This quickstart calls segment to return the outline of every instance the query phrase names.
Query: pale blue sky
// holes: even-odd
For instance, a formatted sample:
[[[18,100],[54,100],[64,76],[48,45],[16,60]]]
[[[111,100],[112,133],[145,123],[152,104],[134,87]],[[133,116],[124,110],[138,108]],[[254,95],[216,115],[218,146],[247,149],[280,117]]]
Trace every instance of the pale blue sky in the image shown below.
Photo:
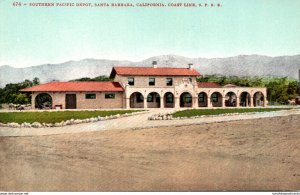
[[[22,67],[47,63],[58,63],[70,60],[77,60],[89,58],[123,59],[137,61],[156,55],[173,54],[191,57],[223,57],[244,54],[259,54],[272,56],[300,54],[300,0],[285,1],[281,0],[217,0],[204,1],[183,0],[175,2],[190,2],[209,3],[214,2],[223,4],[223,8],[171,8],[167,7],[161,8],[114,8],[110,7],[106,8],[50,7],[23,7],[17,8],[12,6],[12,0],[0,0],[0,65],[11,65],[17,67]],[[158,2],[158,0],[151,1],[141,0],[110,0],[105,2],[150,2]],[[20,0],[24,2],[54,2],[49,0],[42,1],[32,0]],[[88,2],[103,2],[98,0],[84,0]],[[77,2],[77,0],[70,0],[65,2]],[[170,0],[162,0],[167,4]]]

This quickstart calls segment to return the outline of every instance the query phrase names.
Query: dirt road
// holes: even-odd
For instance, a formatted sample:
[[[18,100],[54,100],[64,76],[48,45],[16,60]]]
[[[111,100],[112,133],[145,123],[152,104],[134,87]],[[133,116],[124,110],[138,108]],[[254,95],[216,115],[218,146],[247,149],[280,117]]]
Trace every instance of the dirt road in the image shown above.
[[[69,133],[77,133],[97,131],[110,130],[138,129],[145,128],[149,128],[158,127],[156,128],[175,126],[210,123],[232,121],[249,119],[253,119],[273,117],[279,116],[300,115],[300,109],[298,106],[297,109],[285,110],[270,112],[246,113],[236,115],[228,116],[211,116],[200,118],[191,118],[180,120],[148,120],[148,117],[160,113],[166,113],[173,112],[177,109],[149,109],[148,112],[122,118],[117,119],[100,121],[91,123],[86,123],[75,125],[70,125],[61,127],[41,128],[22,128],[0,127],[0,136],[28,136],[45,135],[49,135]]]
[[[0,191],[180,191],[233,190],[300,190],[300,115],[258,119],[176,127],[169,127],[135,130],[116,130],[27,137],[0,137]]]

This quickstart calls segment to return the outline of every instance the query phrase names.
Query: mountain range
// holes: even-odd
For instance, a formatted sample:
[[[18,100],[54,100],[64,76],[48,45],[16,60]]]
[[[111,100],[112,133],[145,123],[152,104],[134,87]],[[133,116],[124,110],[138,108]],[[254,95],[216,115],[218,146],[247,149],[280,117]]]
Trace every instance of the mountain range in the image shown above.
[[[0,67],[0,87],[4,87],[8,83],[15,83],[24,81],[26,79],[32,80],[34,77],[38,77],[42,83],[53,81],[53,80],[64,81],[85,77],[94,77],[102,75],[109,75],[113,66],[142,66],[147,67],[152,66],[152,61],[157,61],[158,67],[188,67],[188,63],[193,63],[195,69],[203,75],[218,74],[222,75],[249,76],[269,76],[288,77],[296,79],[299,79],[300,59],[300,55],[271,57],[259,55],[242,55],[224,58],[191,58],[173,55],[163,55],[149,58],[138,62],[101,59],[85,59],[78,61],[70,61],[58,64],[46,64],[21,68],[16,68],[6,65]]]

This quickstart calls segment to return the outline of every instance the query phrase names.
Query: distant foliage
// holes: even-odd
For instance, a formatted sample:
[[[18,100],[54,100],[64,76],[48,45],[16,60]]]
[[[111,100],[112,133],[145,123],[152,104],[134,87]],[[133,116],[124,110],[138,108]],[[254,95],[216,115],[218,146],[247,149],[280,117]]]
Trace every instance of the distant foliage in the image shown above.
[[[221,85],[233,84],[244,87],[267,87],[267,98],[270,104],[287,104],[289,99],[293,99],[300,94],[300,84],[297,80],[286,77],[242,77],[232,76],[212,75],[207,75],[196,80],[199,82],[215,82]]]
[[[24,104],[29,104],[31,100],[30,93],[20,93],[19,90],[29,87],[41,84],[39,78],[34,78],[32,81],[28,80],[26,80],[20,83],[14,83],[16,84],[11,83],[6,85],[4,88],[0,88],[0,103],[5,103]]]
[[[73,80],[70,81],[111,81],[113,80],[108,77],[104,75],[100,75],[102,76],[95,77],[93,78],[85,77]]]

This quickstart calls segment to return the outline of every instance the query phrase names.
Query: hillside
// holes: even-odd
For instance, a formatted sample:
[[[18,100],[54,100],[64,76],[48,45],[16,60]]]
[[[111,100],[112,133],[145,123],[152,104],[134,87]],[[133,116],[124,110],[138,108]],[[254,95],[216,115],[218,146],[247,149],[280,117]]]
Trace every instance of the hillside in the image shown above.
[[[41,82],[48,82],[53,80],[66,81],[83,77],[95,77],[101,75],[109,75],[110,71],[113,66],[151,66],[152,61],[156,60],[159,67],[187,67],[187,63],[193,63],[196,70],[197,70],[202,74],[217,74],[243,76],[286,76],[297,79],[300,66],[300,55],[272,57],[257,55],[241,55],[233,57],[223,58],[190,58],[173,55],[163,55],[149,58],[139,62],[109,60],[103,59],[86,59],[78,61],[70,61],[58,64],[47,64],[22,68],[15,68],[7,65],[3,66],[0,66],[0,85],[2,88],[6,84],[20,82],[26,79],[32,79],[36,77],[40,78]]]

